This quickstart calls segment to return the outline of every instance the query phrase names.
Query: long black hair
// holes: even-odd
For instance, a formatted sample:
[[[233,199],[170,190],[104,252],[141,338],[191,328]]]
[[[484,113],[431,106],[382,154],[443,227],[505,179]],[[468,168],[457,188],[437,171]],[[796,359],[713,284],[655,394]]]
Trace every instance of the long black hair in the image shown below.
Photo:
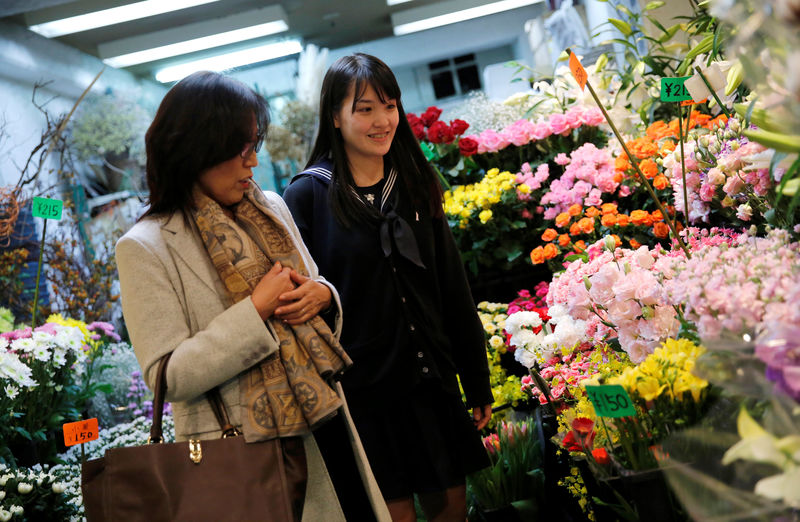
[[[341,58],[331,65],[323,80],[320,99],[320,122],[318,134],[306,168],[330,158],[333,163],[333,174],[329,195],[332,212],[338,221],[347,226],[353,221],[370,221],[377,218],[375,209],[360,202],[350,188],[355,185],[350,169],[341,132],[335,125],[333,116],[340,111],[352,85],[354,97],[351,111],[355,111],[356,103],[366,91],[367,85],[371,85],[383,103],[390,99],[395,99],[399,116],[399,122],[389,152],[385,157],[391,167],[396,169],[417,210],[428,209],[432,215],[440,217],[442,213],[442,192],[435,173],[423,154],[407,120],[401,101],[401,92],[395,77],[390,68],[381,59],[360,52]]]
[[[147,159],[146,166],[146,178],[149,190],[149,208],[142,217],[169,213],[179,210],[186,212],[193,206],[191,194],[196,181],[205,170],[232,158],[241,152],[247,142],[252,140],[252,127],[255,122],[259,138],[265,137],[270,120],[268,105],[264,98],[239,81],[215,72],[204,71],[191,74],[173,86],[163,99],[145,137]]]

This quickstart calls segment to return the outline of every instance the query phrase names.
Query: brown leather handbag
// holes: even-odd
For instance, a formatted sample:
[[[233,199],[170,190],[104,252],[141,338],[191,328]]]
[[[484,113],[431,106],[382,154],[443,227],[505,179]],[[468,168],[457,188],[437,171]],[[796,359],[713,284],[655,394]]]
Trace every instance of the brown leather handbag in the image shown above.
[[[228,420],[227,413],[217,387],[207,394],[223,433],[222,439],[168,443],[162,443],[162,414],[166,385],[166,369],[169,354],[160,360],[153,404],[153,419],[148,444],[141,446],[106,450],[105,457],[85,462],[82,467],[82,489],[87,522],[104,521],[146,522],[167,521],[266,521],[289,522],[301,516],[292,510],[292,500],[302,508],[302,500],[298,500],[298,488],[303,490],[300,499],[304,496],[306,473],[302,443],[299,439],[288,442],[289,448],[283,448],[281,439],[246,444],[244,438]],[[283,455],[288,451],[304,461],[290,461],[288,478]]]

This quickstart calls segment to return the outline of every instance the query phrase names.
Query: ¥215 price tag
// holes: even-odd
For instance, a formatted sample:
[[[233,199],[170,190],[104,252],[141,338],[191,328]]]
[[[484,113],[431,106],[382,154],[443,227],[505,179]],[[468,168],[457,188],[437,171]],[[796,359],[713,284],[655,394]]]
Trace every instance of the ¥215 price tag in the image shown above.
[[[32,203],[32,213],[33,217],[38,217],[46,219],[50,219],[58,221],[62,219],[63,202],[60,200],[38,197],[34,197]]]
[[[601,417],[617,418],[619,417],[634,416],[636,412],[631,400],[625,389],[620,385],[587,385],[585,387],[587,394],[595,409],[596,414]]]
[[[96,417],[85,420],[63,424],[64,441],[66,446],[72,446],[78,444],[82,444],[89,441],[98,439],[99,435],[98,421]]]
[[[680,102],[693,99],[684,85],[685,81],[691,77],[686,77],[661,77],[661,85],[660,100],[668,102]]]

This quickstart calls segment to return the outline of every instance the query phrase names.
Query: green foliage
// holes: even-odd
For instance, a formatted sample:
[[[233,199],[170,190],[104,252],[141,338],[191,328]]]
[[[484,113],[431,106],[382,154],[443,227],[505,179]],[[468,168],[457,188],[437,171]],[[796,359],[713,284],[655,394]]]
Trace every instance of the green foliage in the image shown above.
[[[467,483],[472,497],[483,510],[500,508],[518,501],[530,500],[530,508],[535,509],[541,502],[544,489],[543,452],[538,435],[538,425],[532,418],[521,422],[500,423],[497,433],[483,439],[491,461],[490,466],[467,477]]]
[[[69,126],[69,142],[74,148],[80,160],[103,159],[106,155],[128,154],[143,165],[143,138],[150,119],[146,111],[137,103],[129,98],[118,96],[112,93],[101,95],[89,95],[79,107]]]

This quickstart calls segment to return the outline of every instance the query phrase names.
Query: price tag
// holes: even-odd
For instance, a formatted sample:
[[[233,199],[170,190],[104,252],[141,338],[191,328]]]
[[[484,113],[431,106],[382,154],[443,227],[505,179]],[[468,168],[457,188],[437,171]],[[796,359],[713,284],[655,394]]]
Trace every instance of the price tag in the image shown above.
[[[583,91],[588,79],[588,75],[585,70],[581,63],[577,57],[574,53],[570,51],[569,66],[573,76]]]
[[[680,102],[693,99],[684,85],[685,81],[691,77],[687,76],[685,77],[675,77],[673,78],[661,77],[661,85],[660,100],[668,102]]]
[[[435,155],[434,151],[430,148],[428,144],[424,142],[423,142],[421,143],[420,144],[421,148],[425,157],[428,161],[432,160]]]
[[[32,213],[33,217],[38,217],[46,219],[50,219],[58,221],[62,219],[63,202],[60,200],[46,198],[34,197],[32,204]]]
[[[66,446],[72,446],[78,444],[82,444],[89,441],[98,439],[99,435],[98,421],[96,417],[85,420],[63,424],[64,441]]]
[[[626,390],[620,385],[587,385],[585,387],[587,394],[595,409],[596,414],[601,417],[615,418],[635,415],[636,411]]]

